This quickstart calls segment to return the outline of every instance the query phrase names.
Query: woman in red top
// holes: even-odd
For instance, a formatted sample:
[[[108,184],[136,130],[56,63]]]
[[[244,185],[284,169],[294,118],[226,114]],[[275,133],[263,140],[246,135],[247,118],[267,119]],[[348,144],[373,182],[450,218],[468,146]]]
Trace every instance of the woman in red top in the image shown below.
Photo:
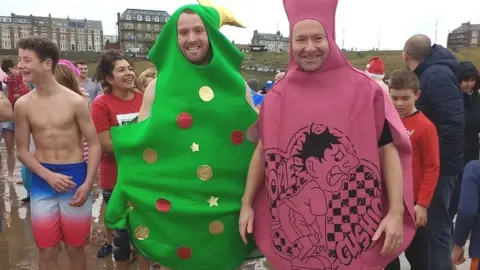
[[[24,83],[22,74],[18,71],[14,64],[12,60],[3,60],[1,67],[2,71],[7,74],[5,81],[8,91],[6,94],[11,104],[13,109],[16,101],[22,96],[29,93],[29,89],[25,83]],[[15,126],[13,121],[14,120],[2,123],[3,135],[7,152],[7,161],[8,177],[10,181],[13,181],[13,171],[14,173],[16,159],[15,154]]]
[[[122,53],[116,50],[109,50],[104,53],[95,73],[94,80],[100,82],[104,90],[104,94],[96,98],[93,103],[91,113],[102,147],[102,154],[100,168],[100,185],[105,203],[107,204],[117,181],[117,165],[113,152],[110,131],[112,126],[126,125],[135,120],[142,104],[143,94],[135,90],[135,73],[130,63]],[[112,251],[112,245],[116,247],[113,250],[113,255],[117,270],[129,269],[132,254],[130,243],[130,238],[127,230],[115,230],[112,240],[112,231],[106,227],[106,242],[98,252],[97,257],[107,257]],[[149,261],[142,260],[140,267],[142,269],[149,269]]]

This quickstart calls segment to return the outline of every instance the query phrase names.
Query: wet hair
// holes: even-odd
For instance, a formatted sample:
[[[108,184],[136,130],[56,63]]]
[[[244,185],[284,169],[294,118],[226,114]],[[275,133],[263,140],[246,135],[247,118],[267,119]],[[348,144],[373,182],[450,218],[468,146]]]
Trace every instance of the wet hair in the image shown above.
[[[80,65],[87,65],[87,62],[83,61],[84,60],[81,60],[74,62],[75,67],[79,68],[77,67]]]
[[[8,73],[10,68],[14,68],[15,65],[13,61],[9,59],[7,59],[2,61],[1,68],[3,72]]]
[[[392,89],[399,90],[406,89],[411,90],[415,93],[417,93],[420,89],[420,83],[418,78],[415,73],[409,70],[403,69],[399,70],[395,70],[392,74],[390,80],[389,88]]]
[[[80,90],[80,87],[75,74],[71,68],[65,65],[57,65],[54,72],[55,77],[57,82],[66,87],[70,89],[76,93],[84,97],[82,90]]]
[[[92,79],[94,81],[100,83],[104,90],[104,93],[111,93],[112,91],[111,85],[107,82],[108,77],[112,77],[112,75],[115,65],[115,61],[126,60],[133,68],[133,64],[131,61],[124,53],[118,50],[110,49],[104,52],[98,65],[97,66],[95,73]]]
[[[147,78],[156,78],[157,74],[157,70],[154,68],[148,68],[147,70],[143,71],[140,75],[138,80],[139,84],[139,88],[144,92],[147,86],[146,83]]]
[[[45,60],[52,59],[52,73],[53,73],[57,64],[59,60],[59,51],[56,45],[52,41],[47,38],[34,36],[35,37],[31,37],[23,38],[18,41],[17,45],[19,49],[30,50],[34,52],[40,60],[42,62],[47,61]]]
[[[417,34],[408,39],[404,47],[404,52],[414,59],[414,60],[421,61],[432,53],[432,48],[431,50],[432,44],[430,39],[428,36],[421,34]]]

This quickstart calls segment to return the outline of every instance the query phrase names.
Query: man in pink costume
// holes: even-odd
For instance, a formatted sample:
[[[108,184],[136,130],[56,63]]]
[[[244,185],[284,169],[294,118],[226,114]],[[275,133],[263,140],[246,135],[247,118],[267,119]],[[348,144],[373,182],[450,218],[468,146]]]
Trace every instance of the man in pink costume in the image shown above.
[[[335,13],[338,0],[283,0],[290,25],[291,38],[290,61],[286,76],[276,84],[265,98],[259,119],[260,141],[252,158],[239,221],[241,234],[246,243],[245,233],[253,233],[257,244],[275,270],[305,269],[312,270],[381,270],[404,250],[412,240],[415,230],[411,162],[411,144],[400,119],[385,92],[363,72],[354,69],[345,58],[335,43]]]

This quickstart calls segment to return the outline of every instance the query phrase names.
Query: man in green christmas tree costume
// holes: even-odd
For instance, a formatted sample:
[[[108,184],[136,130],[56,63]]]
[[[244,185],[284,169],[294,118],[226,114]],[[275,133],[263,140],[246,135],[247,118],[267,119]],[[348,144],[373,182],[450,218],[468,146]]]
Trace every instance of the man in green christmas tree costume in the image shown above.
[[[210,2],[198,1],[205,5],[186,5],[177,10],[164,27],[148,56],[158,70],[158,78],[147,89],[137,123],[112,129],[111,133],[114,151],[118,166],[118,181],[107,208],[106,223],[111,229],[129,228],[134,247],[144,256],[169,268],[177,270],[226,270],[238,268],[254,248],[253,239],[246,245],[242,242],[238,229],[238,217],[250,159],[255,148],[251,135],[257,115],[244,80],[239,71],[244,56],[218,29],[225,24],[241,26],[224,8],[213,6]]]

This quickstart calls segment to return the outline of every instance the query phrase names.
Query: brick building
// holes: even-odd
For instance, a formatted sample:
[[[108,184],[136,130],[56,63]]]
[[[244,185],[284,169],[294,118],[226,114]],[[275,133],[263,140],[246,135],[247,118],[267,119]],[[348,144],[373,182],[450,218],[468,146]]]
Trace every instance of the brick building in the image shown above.
[[[101,52],[103,49],[103,29],[102,22],[97,20],[62,18],[58,18],[52,17],[49,13],[48,17],[28,15],[17,15],[12,13],[10,16],[0,16],[0,49],[15,49],[18,41],[21,37],[36,36],[41,36],[49,38],[58,46],[61,51],[84,51]]]
[[[124,50],[128,50],[143,53],[147,53],[148,51],[153,45],[158,35],[163,27],[170,17],[170,16],[166,11],[154,10],[127,9],[122,13],[117,13],[118,36],[120,47]]]
[[[473,48],[480,47],[480,39],[479,35],[480,31],[480,24],[472,24],[469,22],[464,23],[458,28],[449,33],[447,43],[447,47],[453,50],[459,50],[465,48]]]

